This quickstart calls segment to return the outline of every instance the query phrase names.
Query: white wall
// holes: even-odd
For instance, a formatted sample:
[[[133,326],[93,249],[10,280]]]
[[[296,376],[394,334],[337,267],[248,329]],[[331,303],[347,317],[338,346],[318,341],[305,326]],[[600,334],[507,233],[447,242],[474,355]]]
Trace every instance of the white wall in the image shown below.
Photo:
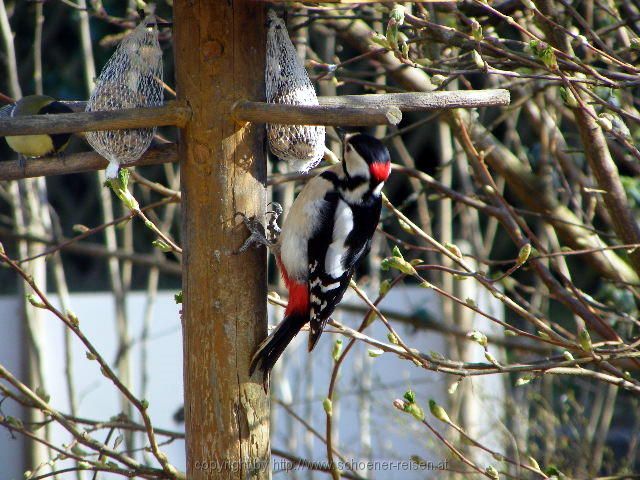
[[[20,379],[27,379],[27,374],[24,363],[22,347],[23,341],[23,334],[20,320],[19,301],[14,297],[7,298],[0,297],[0,363],[7,369]],[[0,427],[0,480],[19,480],[23,479],[25,451],[23,438],[18,435],[13,437],[4,429]],[[24,411],[9,399],[0,404],[0,414],[6,417],[11,416],[18,418],[24,418]],[[0,380],[5,385],[4,381]]]
[[[425,371],[388,353],[376,358],[368,357],[368,346],[359,344],[351,353],[341,371],[337,392],[340,401],[335,416],[338,427],[338,445],[348,459],[407,460],[412,454],[436,462],[442,460],[440,453],[434,453],[432,436],[412,418],[396,410],[391,403],[410,388],[416,392],[418,400],[426,407],[430,398],[447,405],[446,390],[455,378]],[[149,377],[149,412],[156,426],[180,431],[183,427],[174,423],[172,416],[182,403],[182,346],[180,322],[172,291],[159,294],[154,310],[152,332],[148,347],[151,370]],[[272,384],[275,393],[324,435],[325,417],[321,402],[326,396],[332,360],[331,351],[338,334],[326,333],[311,356],[306,351],[307,333],[298,336],[285,354],[284,361]],[[106,419],[119,413],[116,390],[100,372],[96,362],[88,360],[79,341],[73,340],[75,389],[79,396],[79,415],[94,419]],[[107,360],[113,362],[116,354],[113,302],[108,294],[72,294],[72,308],[80,320],[80,327]],[[45,323],[44,340],[45,371],[48,381],[46,389],[54,406],[66,412],[68,404],[64,380],[63,330],[60,321],[52,317]],[[305,429],[274,403],[275,430],[272,435],[272,445],[306,458],[325,461],[325,444],[305,433]],[[431,292],[415,287],[404,287],[393,290],[382,304],[382,308],[402,313],[414,313],[421,310],[437,318],[439,314],[438,302]],[[0,298],[0,315],[3,333],[0,337],[0,362],[14,370],[19,366],[19,329],[13,298]],[[0,429],[0,479],[22,478],[23,467],[18,444]],[[423,351],[447,352],[444,337],[429,330],[414,331],[412,326],[396,324],[397,330],[410,345]],[[138,340],[141,331],[145,296],[137,293],[129,296],[128,307],[131,337]],[[424,479],[425,472],[389,470],[372,472],[372,477],[388,479]],[[177,468],[185,469],[183,441],[161,447]],[[139,393],[140,341],[135,341],[132,350],[133,391]],[[387,330],[378,320],[367,329],[367,334],[386,341]],[[361,317],[342,314],[335,319],[354,328],[359,324]],[[54,432],[59,443],[69,443],[69,435],[58,429]],[[312,478],[307,472],[292,474],[281,474],[281,478]],[[362,379],[373,384],[373,391],[361,391]],[[366,422],[371,438],[361,437],[362,422]],[[282,311],[270,313],[271,324],[280,320]],[[351,293],[344,302],[355,302]],[[104,431],[97,437],[102,440],[108,432]],[[102,479],[113,478],[102,474]]]

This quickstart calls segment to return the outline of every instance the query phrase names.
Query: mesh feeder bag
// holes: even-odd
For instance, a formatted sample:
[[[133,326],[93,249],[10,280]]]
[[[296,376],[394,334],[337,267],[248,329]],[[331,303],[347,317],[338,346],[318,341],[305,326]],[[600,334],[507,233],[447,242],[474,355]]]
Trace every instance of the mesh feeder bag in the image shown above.
[[[162,53],[158,39],[158,33],[154,15],[149,15],[122,41],[103,69],[96,82],[96,86],[86,106],[86,111],[108,111],[135,108],[161,106],[163,102],[162,69]],[[107,179],[116,178],[120,164],[131,162],[140,158],[150,145],[156,130],[155,128],[147,128],[86,132],[86,139],[94,150],[110,162],[106,170]]]
[[[295,49],[290,39],[283,20],[271,9],[268,13],[269,26],[267,36],[265,84],[266,82],[266,99],[268,103],[279,103],[293,105],[319,105],[314,88],[304,67],[299,60]],[[281,159],[288,162],[293,169],[303,172],[307,171],[319,163],[324,154],[325,144],[325,127],[319,126],[267,124],[267,136],[271,152]]]

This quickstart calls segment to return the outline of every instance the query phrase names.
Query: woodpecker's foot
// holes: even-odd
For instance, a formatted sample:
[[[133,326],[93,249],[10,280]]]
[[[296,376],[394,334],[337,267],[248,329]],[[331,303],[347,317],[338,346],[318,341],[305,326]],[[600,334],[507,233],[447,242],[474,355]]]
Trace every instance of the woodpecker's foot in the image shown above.
[[[23,174],[26,173],[26,156],[19,154],[18,157],[18,165],[21,170],[22,168]]]
[[[266,214],[269,218],[267,225],[267,230],[269,237],[269,241],[273,244],[277,243],[281,230],[277,222],[280,216],[283,212],[283,208],[279,203],[275,202],[271,202],[267,205],[273,209],[267,211]]]
[[[265,234],[265,227],[257,220],[255,216],[249,217],[242,213],[238,212],[235,216],[241,216],[244,224],[249,231],[250,235],[239,249],[237,253],[243,253],[253,246],[258,247],[263,245],[271,248],[272,244]]]
[[[242,253],[253,246],[258,247],[263,245],[270,248],[276,244],[281,231],[280,227],[278,226],[277,221],[283,210],[280,204],[272,201],[269,205],[273,208],[266,212],[268,219],[266,230],[264,226],[257,220],[255,216],[248,217],[243,213],[239,212],[235,215],[242,217],[243,222],[249,231],[250,235],[239,249],[237,253]]]

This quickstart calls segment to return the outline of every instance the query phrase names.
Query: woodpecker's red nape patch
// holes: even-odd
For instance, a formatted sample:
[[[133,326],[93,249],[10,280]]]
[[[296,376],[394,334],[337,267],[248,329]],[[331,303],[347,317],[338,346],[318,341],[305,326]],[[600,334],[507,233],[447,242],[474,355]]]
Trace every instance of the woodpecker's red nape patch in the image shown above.
[[[289,298],[287,306],[285,310],[285,318],[295,313],[296,314],[308,315],[309,309],[309,292],[307,282],[303,283],[291,282],[288,288],[289,292]]]
[[[390,173],[391,165],[389,162],[375,162],[370,164],[370,169],[371,175],[376,181],[381,182],[385,182],[388,178]]]

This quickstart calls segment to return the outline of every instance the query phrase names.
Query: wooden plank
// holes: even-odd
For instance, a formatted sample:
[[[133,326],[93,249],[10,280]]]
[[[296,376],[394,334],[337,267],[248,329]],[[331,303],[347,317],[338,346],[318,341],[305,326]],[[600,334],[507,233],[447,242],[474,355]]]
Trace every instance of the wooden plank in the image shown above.
[[[184,125],[190,114],[190,109],[185,105],[175,101],[170,101],[160,107],[138,108],[109,111],[89,112],[81,112],[50,115],[33,115],[14,118],[0,117],[0,136],[48,133],[52,134],[102,130],[111,130],[173,125],[179,126]]]
[[[237,211],[264,219],[266,167],[264,155],[264,127],[256,124],[239,125],[230,117],[231,105],[243,98],[259,100],[264,99],[265,5],[251,0],[174,0],[174,48],[178,96],[191,106],[192,116],[181,131],[179,148],[182,186],[183,305],[184,369],[187,476],[190,480],[215,479],[270,479],[269,403],[260,378],[253,379],[248,376],[249,360],[258,343],[266,334],[266,250],[257,248],[240,255],[234,254],[247,236],[247,230],[234,220]]]
[[[384,94],[351,95],[318,97],[320,106],[299,106],[258,102],[242,99],[231,106],[233,117],[240,122],[349,126],[395,125],[401,121],[401,111],[426,111],[439,109],[472,108],[510,105],[510,92],[503,89],[489,89],[484,90],[421,92]],[[161,107],[131,109],[103,112],[80,112],[67,114],[27,116],[18,118],[0,118],[0,136],[48,133],[68,133],[97,130],[135,128],[170,125],[183,126],[191,114],[191,109],[185,104],[174,100]],[[87,102],[71,101],[65,103],[75,110],[82,110]]]
[[[396,125],[402,120],[402,112],[397,107],[387,107],[379,105],[374,107],[351,107],[347,105],[319,106],[313,106],[278,104],[241,100],[232,106],[232,114],[236,121],[241,122],[265,123],[293,125],[359,126]]]
[[[57,156],[25,160],[23,167],[18,160],[6,161],[0,161],[0,181],[47,176],[87,172],[106,168],[108,161],[98,154],[92,151],[76,153],[68,155],[64,154]],[[122,167],[155,165],[166,163],[174,163],[178,160],[176,144],[169,143],[149,148],[142,157],[133,162],[122,164]]]
[[[510,102],[510,92],[505,89],[487,89],[483,90],[466,90],[400,93],[383,94],[347,95],[331,97],[319,97],[320,106],[337,107],[341,106],[375,108],[384,107],[395,107],[404,112],[426,111],[442,109],[467,108],[474,108],[494,106],[508,106]]]
[[[487,89],[489,90],[422,92],[333,96],[318,97],[320,106],[307,106],[265,103],[242,100],[233,105],[232,114],[237,121],[294,125],[298,124],[315,125],[352,126],[397,125],[401,120],[403,111],[409,112],[459,108],[474,108],[492,106],[507,106],[510,102],[510,92],[504,89]]]

